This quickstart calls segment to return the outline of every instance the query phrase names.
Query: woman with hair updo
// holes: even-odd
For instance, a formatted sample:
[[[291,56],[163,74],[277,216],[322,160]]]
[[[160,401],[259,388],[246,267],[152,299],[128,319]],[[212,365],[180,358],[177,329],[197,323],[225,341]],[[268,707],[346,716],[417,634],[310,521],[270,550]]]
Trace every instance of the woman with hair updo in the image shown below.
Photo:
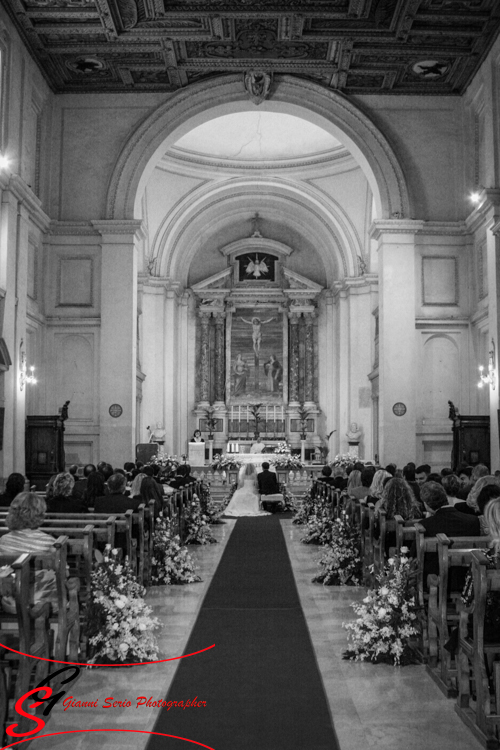
[[[24,553],[34,553],[43,554],[53,549],[54,537],[40,530],[39,527],[45,518],[46,506],[46,501],[35,493],[24,492],[17,495],[12,502],[6,517],[6,524],[10,531],[0,538],[0,555],[18,555]],[[34,602],[43,601],[50,601],[55,611],[57,610],[57,596],[55,570],[35,570],[35,585]],[[15,612],[15,604],[12,597],[2,597],[2,608],[11,613]]]
[[[392,475],[384,469],[380,469],[375,472],[373,477],[368,498],[367,497],[367,502],[374,502],[373,497],[375,501],[381,498],[384,487],[384,483],[386,479],[392,479]]]
[[[52,513],[78,513],[87,511],[87,505],[83,500],[73,498],[72,494],[75,483],[74,476],[67,472],[62,472],[56,476],[52,486],[52,496],[47,499],[47,510]]]

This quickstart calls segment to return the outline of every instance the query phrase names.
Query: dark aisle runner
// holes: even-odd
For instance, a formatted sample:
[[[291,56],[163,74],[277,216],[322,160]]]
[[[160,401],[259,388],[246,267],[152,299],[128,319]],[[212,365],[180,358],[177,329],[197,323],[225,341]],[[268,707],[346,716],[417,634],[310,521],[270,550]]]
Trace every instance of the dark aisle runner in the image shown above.
[[[160,708],[154,730],[194,740],[217,750],[338,750],[338,745],[305,619],[301,608],[284,538],[277,515],[266,518],[239,518],[236,524],[207,593],[184,653],[194,652],[215,642],[215,648],[181,662],[166,700],[176,701],[197,699],[207,703],[206,708]],[[188,750],[197,746],[177,739],[151,736],[146,750]]]

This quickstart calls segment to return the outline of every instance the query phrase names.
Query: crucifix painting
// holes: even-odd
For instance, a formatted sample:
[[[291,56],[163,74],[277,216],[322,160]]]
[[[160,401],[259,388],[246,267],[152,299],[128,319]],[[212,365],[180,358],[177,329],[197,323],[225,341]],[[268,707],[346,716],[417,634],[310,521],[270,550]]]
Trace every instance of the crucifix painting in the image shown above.
[[[264,400],[269,403],[282,401],[283,385],[283,321],[281,312],[266,311],[265,315],[259,310],[249,308],[236,310],[233,316],[231,334],[231,400],[247,403],[253,400]]]

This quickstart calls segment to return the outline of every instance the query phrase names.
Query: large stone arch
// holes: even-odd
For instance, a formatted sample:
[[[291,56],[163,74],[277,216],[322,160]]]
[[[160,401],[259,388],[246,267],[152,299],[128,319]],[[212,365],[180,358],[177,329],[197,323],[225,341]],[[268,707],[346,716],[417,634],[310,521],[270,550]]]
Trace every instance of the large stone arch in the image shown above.
[[[194,84],[173,95],[144,120],[132,135],[118,158],[109,184],[107,196],[107,219],[133,219],[138,215],[138,200],[153,169],[168,147],[186,132],[204,122],[230,112],[252,110],[256,106],[249,100],[243,85],[243,75],[229,75]],[[369,182],[375,199],[377,216],[381,218],[397,218],[408,217],[410,208],[407,187],[403,173],[393,149],[375,124],[343,95],[314,83],[287,75],[276,76],[270,99],[260,105],[260,110],[287,112],[310,121],[335,135],[351,152],[362,168]]]

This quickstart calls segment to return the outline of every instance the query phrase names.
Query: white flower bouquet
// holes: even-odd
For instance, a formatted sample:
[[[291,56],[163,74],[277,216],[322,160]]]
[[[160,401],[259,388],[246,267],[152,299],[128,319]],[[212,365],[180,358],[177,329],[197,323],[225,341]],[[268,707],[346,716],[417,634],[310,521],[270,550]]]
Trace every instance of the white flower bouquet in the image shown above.
[[[188,584],[201,581],[200,577],[196,574],[194,562],[186,547],[180,544],[180,536],[173,534],[171,521],[161,516],[156,521],[153,542],[153,556],[151,560],[152,568],[152,584],[157,585]]]
[[[402,546],[401,555],[389,559],[388,564],[382,573],[377,576],[378,587],[370,591],[361,603],[353,603],[352,607],[358,616],[357,620],[343,625],[348,630],[349,649],[344,653],[344,658],[362,661],[369,661],[373,663],[386,662],[396,665],[414,662],[409,643],[411,638],[418,634],[417,619],[417,608],[415,594],[415,561],[407,557],[408,549]]]
[[[87,622],[89,641],[94,651],[89,663],[114,663],[118,662],[131,663],[157,660],[158,648],[153,632],[160,624],[158,618],[152,617],[152,610],[144,601],[145,588],[138,583],[126,559],[122,563],[118,558],[118,550],[107,545],[104,554],[91,575],[91,588],[89,612]]]
[[[324,553],[318,564],[322,571],[312,580],[325,585],[360,585],[362,577],[362,562],[360,554],[360,532],[358,526],[350,521],[344,510],[340,517],[334,520],[332,526],[332,540],[326,545]]]

